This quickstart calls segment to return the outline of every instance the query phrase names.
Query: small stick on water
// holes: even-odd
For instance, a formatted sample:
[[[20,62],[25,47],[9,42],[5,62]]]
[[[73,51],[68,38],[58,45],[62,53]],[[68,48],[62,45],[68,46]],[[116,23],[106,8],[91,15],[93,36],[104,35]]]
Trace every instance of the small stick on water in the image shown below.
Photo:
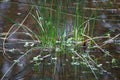
[[[100,46],[101,47],[102,47],[109,43],[113,42],[114,39],[120,36],[120,33],[110,39],[108,39],[108,40],[104,42],[105,43]]]

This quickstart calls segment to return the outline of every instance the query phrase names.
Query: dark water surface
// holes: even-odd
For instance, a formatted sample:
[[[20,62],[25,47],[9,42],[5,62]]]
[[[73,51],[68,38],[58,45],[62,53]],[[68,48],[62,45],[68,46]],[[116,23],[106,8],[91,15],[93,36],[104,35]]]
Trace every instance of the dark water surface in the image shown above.
[[[12,26],[13,24],[17,22],[21,23],[25,17],[27,15],[33,4],[34,3],[29,3],[32,1],[26,0],[1,0],[0,3],[0,55],[0,78],[2,78],[4,74],[9,70],[9,71],[5,76],[6,77],[2,80],[97,80],[94,74],[91,70],[92,69],[94,69],[94,71],[98,79],[99,80],[120,80],[120,15],[120,11],[119,6],[120,8],[120,4],[119,0],[108,1],[106,0],[85,0],[85,4],[86,4],[84,8],[84,16],[88,17],[94,15],[95,11],[97,11],[97,17],[93,33],[93,36],[100,36],[107,35],[108,31],[110,33],[112,37],[116,36],[115,40],[113,41],[108,41],[104,48],[105,48],[105,50],[109,51],[111,56],[113,57],[109,56],[106,57],[101,51],[97,50],[93,50],[91,49],[89,53],[90,54],[92,59],[97,60],[95,61],[99,64],[98,66],[102,65],[102,69],[101,67],[96,68],[94,63],[91,61],[90,63],[94,65],[92,66],[91,65],[91,69],[81,62],[81,61],[77,55],[77,54],[72,55],[75,57],[74,61],[71,57],[72,54],[68,53],[70,52],[65,52],[64,54],[57,57],[52,54],[55,54],[54,51],[50,51],[51,49],[47,52],[48,51],[41,51],[40,49],[34,50],[29,52],[29,55],[25,56],[18,61],[18,63],[13,66],[10,70],[9,69],[13,63],[4,58],[3,52],[3,39],[4,35],[2,35],[2,33],[6,33]],[[31,45],[32,45],[31,38],[27,33],[27,31],[21,28],[20,28],[17,33],[16,33],[9,37],[7,41],[5,46],[6,48],[6,53],[10,56],[10,60],[16,62],[18,58],[24,54],[24,52],[25,52],[31,48],[31,46],[25,47],[25,40],[29,40],[30,44]],[[62,7],[61,8],[63,12],[68,13],[66,14],[62,14],[62,20],[60,26],[61,32],[65,28],[69,33],[73,31],[74,22],[75,18],[75,6],[77,3],[73,0],[69,0],[63,1],[61,0],[60,3]],[[35,22],[32,17],[28,17],[28,19],[23,23],[32,30],[36,32],[38,32],[35,28]],[[42,60],[40,60],[40,67],[35,67],[34,63],[30,60],[34,58],[32,57],[39,55]],[[47,2],[45,1],[47,0],[39,0],[41,6],[42,4],[46,2],[46,6],[48,7],[50,6],[50,2],[51,0]],[[107,39],[100,39],[95,41],[97,42],[97,43],[101,45]],[[12,28],[11,33],[19,27],[17,25]],[[35,41],[37,42],[33,45],[35,46],[39,44],[39,42]],[[64,22],[68,25],[64,28]],[[56,9],[56,7],[53,3],[53,8]],[[114,64],[114,59],[116,60],[116,64]],[[92,24],[93,20],[89,22]],[[94,25],[90,25],[91,28]],[[83,48],[79,50],[83,51]],[[14,52],[10,51],[14,49]],[[55,14],[57,13],[52,12]]]

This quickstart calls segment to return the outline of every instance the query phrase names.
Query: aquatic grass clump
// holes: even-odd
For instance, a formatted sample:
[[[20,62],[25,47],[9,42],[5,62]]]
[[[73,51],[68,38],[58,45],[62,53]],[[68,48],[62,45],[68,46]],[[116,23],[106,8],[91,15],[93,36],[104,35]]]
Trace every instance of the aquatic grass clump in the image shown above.
[[[76,45],[81,44],[78,46],[80,46],[85,43],[81,43],[84,41],[84,37],[86,37],[85,35],[86,33],[86,29],[88,28],[87,23],[88,25],[89,20],[86,21],[88,22],[84,22],[84,17],[83,15],[79,21],[79,13],[78,6],[77,4],[76,9],[75,22],[74,26],[74,30],[73,37],[71,37],[67,39],[65,38],[69,35],[66,36],[66,32],[63,32],[63,35],[59,36],[60,37],[56,36],[57,37],[53,36],[54,33],[54,30],[55,32],[57,35],[58,33],[59,32],[55,31],[56,30],[58,29],[56,27],[59,26],[60,23],[59,20],[60,19],[59,16],[61,13],[60,11],[59,13],[59,6],[58,8],[57,13],[58,19],[57,17],[57,22],[56,26],[57,25],[55,28],[52,24],[53,24],[52,19],[52,10],[50,10],[51,15],[50,17],[50,21],[48,18],[48,21],[46,20],[47,21],[43,21],[43,25],[41,24],[39,25],[40,29],[42,35],[40,36],[39,37],[43,44],[48,45],[45,47],[49,47],[49,43],[50,44],[54,43],[50,41],[53,40],[54,40],[55,43],[57,47],[56,47],[55,51],[57,51],[54,53],[59,52],[59,54],[58,53],[54,55],[56,55],[56,58],[60,53],[61,56],[64,52],[65,54],[67,49],[67,51],[71,51],[71,53],[76,55],[86,63],[87,66],[88,64],[90,68],[94,74],[96,79],[97,79],[97,77],[95,73],[91,67],[90,63],[89,65],[89,60],[86,59],[86,57],[84,57],[85,52],[83,51],[79,53],[78,54],[78,50],[77,52],[78,47],[75,51],[74,48],[75,47],[77,46],[73,45],[75,43]],[[41,19],[40,21],[39,18],[42,18],[38,15],[40,14],[41,16],[41,13],[37,12],[38,19],[40,22],[37,23],[41,23]],[[56,44],[57,40],[61,40],[59,42],[61,43]],[[49,35],[49,31],[51,33],[53,33],[52,36],[50,33]],[[91,62],[91,59],[93,63],[94,62],[89,56]],[[42,16],[43,20],[45,20],[44,16],[43,18]],[[89,39],[92,40],[91,38],[87,37]],[[81,13],[82,15],[85,13]],[[81,23],[78,22],[81,21]],[[60,45],[60,46],[57,45],[61,44]],[[84,46],[87,47],[87,45]],[[86,27],[83,26],[85,26],[86,24]],[[70,48],[65,48],[68,47]],[[56,64],[55,66],[57,67]],[[45,22],[49,22],[47,23]],[[46,42],[47,40],[47,44]],[[34,17],[35,19],[35,16]],[[57,62],[56,63],[57,65]]]

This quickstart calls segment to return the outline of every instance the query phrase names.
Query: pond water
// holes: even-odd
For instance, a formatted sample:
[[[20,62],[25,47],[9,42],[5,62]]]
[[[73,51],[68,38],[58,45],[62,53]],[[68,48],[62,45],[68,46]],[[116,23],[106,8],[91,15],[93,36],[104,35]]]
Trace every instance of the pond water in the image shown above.
[[[92,19],[94,16],[95,11],[97,15],[94,26],[93,35],[91,36],[97,37],[105,35],[111,35],[110,39],[108,41],[106,38],[95,40],[98,44],[103,46],[103,47],[107,52],[108,50],[110,54],[109,56],[105,56],[103,52],[105,52],[97,49],[92,49],[85,51],[87,52],[84,51],[84,47],[80,47],[80,51],[85,53],[83,56],[86,59],[84,56],[86,56],[90,55],[90,58],[88,58],[88,63],[87,65],[82,61],[80,57],[77,53],[73,54],[69,53],[69,51],[64,52],[64,54],[55,56],[56,53],[50,49],[41,50],[41,48],[36,48],[30,51],[28,55],[25,55],[24,54],[27,50],[28,52],[32,47],[39,46],[40,42],[35,40],[34,39],[35,43],[33,44],[31,36],[28,33],[25,29],[21,28],[20,29],[18,25],[16,25],[12,28],[11,33],[17,30],[17,32],[10,36],[7,37],[9,38],[5,41],[6,43],[7,44],[3,44],[5,35],[14,24],[15,23],[22,23],[29,12],[29,11],[33,5],[32,0],[31,1],[27,0],[0,0],[0,78],[3,80],[120,80],[120,26],[120,19],[119,21],[120,15],[120,11],[119,7],[120,3],[119,0],[115,0],[111,1],[107,0],[85,0],[84,15],[87,20],[89,16],[93,16]],[[69,35],[73,30],[74,23],[75,21],[75,7],[78,3],[79,6],[80,7],[79,3],[75,2],[74,0],[67,0],[65,1],[61,0],[60,3],[61,7],[61,11],[62,17],[60,25],[58,27],[61,31],[58,32],[58,35],[60,35],[62,31],[66,30]],[[33,31],[37,33],[38,31],[35,27],[35,21],[32,17],[28,17],[23,24],[25,25]],[[43,0],[38,0],[38,3],[36,0],[35,4],[39,3],[39,7],[40,6],[44,4],[48,8],[50,7],[50,4],[51,0],[47,2],[47,0],[41,1]],[[88,24],[90,28],[93,26],[92,23],[93,25],[94,20],[91,20]],[[40,58],[39,63],[32,61],[32,59],[37,59],[35,58]],[[56,23],[56,14],[57,14],[53,9],[53,14],[55,15],[54,23]],[[55,8],[56,10],[56,4],[52,4],[54,10]],[[91,60],[96,60],[97,66],[95,63]],[[64,22],[66,22],[66,27],[64,27]],[[47,11],[48,9],[43,9],[45,10],[43,11]],[[20,58],[23,54],[24,55],[22,58]],[[20,59],[21,60],[17,61],[17,59]],[[26,42],[27,40],[28,44],[24,42]],[[111,38],[115,38],[114,40],[112,39]],[[46,18],[48,17],[46,14]],[[91,32],[92,34],[92,30],[91,28]],[[104,47],[104,43],[106,44]],[[91,66],[88,65],[89,64],[91,64]],[[2,79],[3,77],[4,75],[4,79]]]

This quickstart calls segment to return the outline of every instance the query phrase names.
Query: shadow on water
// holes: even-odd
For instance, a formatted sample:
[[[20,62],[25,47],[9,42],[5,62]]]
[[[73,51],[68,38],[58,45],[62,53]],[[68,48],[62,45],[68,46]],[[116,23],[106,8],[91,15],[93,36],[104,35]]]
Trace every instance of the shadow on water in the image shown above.
[[[52,54],[56,54],[54,50],[52,52],[51,49],[47,52],[46,50],[41,51],[41,49],[37,49],[30,51],[28,55],[23,57],[18,61],[17,60],[20,56],[24,55],[26,51],[34,46],[40,45],[39,44],[39,42],[35,42],[33,46],[29,46],[32,45],[31,37],[29,36],[25,30],[21,29],[19,29],[20,33],[18,32],[17,32],[8,38],[5,45],[6,49],[4,49],[9,56],[10,61],[4,58],[3,52],[3,40],[4,34],[0,35],[0,63],[0,69],[1,69],[0,73],[0,77],[2,77],[8,70],[10,71],[6,74],[4,80],[95,80],[95,77],[89,67],[82,63],[78,56],[74,55],[72,55],[75,59],[74,60],[71,58],[71,54],[67,52],[65,52],[61,55],[55,56]],[[112,8],[116,7],[114,8],[116,9],[109,9],[108,11],[107,7],[108,3],[105,2],[107,0],[99,0],[104,2],[97,2],[96,0],[86,0],[87,6],[85,7],[93,7],[91,8],[85,8],[87,17],[88,16],[92,15],[87,13],[92,13],[92,10],[95,10],[96,4],[98,3],[100,4],[99,8],[101,5],[105,7],[106,8],[102,10],[98,8],[98,17],[95,26],[94,36],[99,36],[106,35],[106,32],[110,32],[111,36],[115,36],[120,33],[120,23],[119,19],[120,15],[119,14],[119,10],[116,4],[120,2],[111,2],[109,6],[113,5]],[[105,70],[101,70],[99,73],[99,70],[93,67],[95,69],[97,76],[100,80],[119,80],[120,78],[120,62],[119,64],[120,58],[120,36],[113,41],[109,41],[106,43],[108,43],[105,47],[105,49],[109,51],[112,56],[117,60],[115,65],[110,62],[114,60],[110,57],[111,56],[105,57],[101,51],[97,50],[89,50],[92,58],[98,60]],[[0,3],[0,14],[4,15],[12,19],[17,22],[21,22],[23,20],[31,6],[26,4],[29,2],[26,0],[19,0],[15,2],[12,2],[11,0],[1,1]],[[68,21],[67,23],[67,27],[66,27],[62,30],[66,29],[67,32],[72,32],[75,16],[73,16],[75,14],[74,4],[70,3],[72,6],[68,5],[64,8],[63,12],[67,10],[68,13],[74,14],[72,15],[63,15],[64,19]],[[14,23],[15,22],[10,22],[6,20],[6,18],[0,15],[0,33],[6,33]],[[34,28],[34,24],[35,24],[34,20],[32,18],[28,18],[30,19],[26,20],[25,24],[33,30],[37,32]],[[33,64],[37,62],[32,61],[33,57],[36,57],[40,59],[39,62],[39,67]],[[102,42],[106,40],[99,39],[101,40],[96,41],[100,44],[104,44]],[[17,64],[15,64],[13,68],[9,70],[13,62],[17,62]],[[25,40],[29,41],[30,45],[27,45],[28,47],[25,46]],[[11,32],[17,29],[16,25]],[[92,61],[91,64],[95,65]],[[81,50],[84,51],[83,47]],[[72,8],[73,10],[70,9]]]

